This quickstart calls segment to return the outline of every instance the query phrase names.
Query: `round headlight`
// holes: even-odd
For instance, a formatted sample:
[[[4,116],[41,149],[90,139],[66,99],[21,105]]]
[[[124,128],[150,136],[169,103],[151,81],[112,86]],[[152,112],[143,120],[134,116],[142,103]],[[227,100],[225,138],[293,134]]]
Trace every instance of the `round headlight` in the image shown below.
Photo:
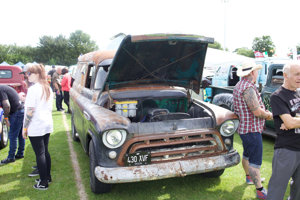
[[[102,139],[104,144],[109,148],[113,148],[112,149],[120,147],[124,142],[126,138],[126,131],[124,130],[111,130],[104,132]]]
[[[235,133],[236,128],[235,123],[231,120],[229,120],[225,122],[221,125],[220,130],[221,135],[225,136],[226,137],[230,136]]]

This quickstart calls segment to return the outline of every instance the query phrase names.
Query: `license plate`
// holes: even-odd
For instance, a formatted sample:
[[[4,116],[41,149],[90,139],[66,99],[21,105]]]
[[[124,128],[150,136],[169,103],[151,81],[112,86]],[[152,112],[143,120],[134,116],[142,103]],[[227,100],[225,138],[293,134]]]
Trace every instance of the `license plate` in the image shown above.
[[[128,166],[133,166],[146,165],[151,163],[151,156],[150,152],[135,152],[137,153],[130,154],[126,154],[125,159],[125,165]]]

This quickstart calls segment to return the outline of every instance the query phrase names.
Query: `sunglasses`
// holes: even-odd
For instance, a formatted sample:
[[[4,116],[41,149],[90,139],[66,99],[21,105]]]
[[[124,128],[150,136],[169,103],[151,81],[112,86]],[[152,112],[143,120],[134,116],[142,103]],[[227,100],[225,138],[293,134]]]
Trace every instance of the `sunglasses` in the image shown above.
[[[29,76],[34,73],[30,72],[27,72],[27,75]]]

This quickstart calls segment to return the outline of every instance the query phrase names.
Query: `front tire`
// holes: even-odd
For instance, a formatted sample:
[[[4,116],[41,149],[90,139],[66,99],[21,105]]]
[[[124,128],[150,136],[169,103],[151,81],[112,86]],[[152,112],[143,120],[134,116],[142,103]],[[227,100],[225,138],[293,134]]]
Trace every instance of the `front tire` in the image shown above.
[[[9,130],[8,126],[7,126],[5,121],[4,118],[2,118],[1,123],[1,131],[0,135],[1,139],[0,144],[0,149],[2,149],[6,147],[8,143],[8,134]]]
[[[107,193],[111,191],[112,185],[110,184],[103,183],[98,180],[95,175],[95,172],[94,172],[96,165],[97,167],[97,162],[96,158],[94,145],[92,141],[92,139],[89,144],[89,148],[90,166],[90,184],[92,192],[97,193],[95,194]]]
[[[225,169],[221,169],[223,170],[220,170],[209,172],[202,174],[204,177],[211,178],[215,178],[219,177],[224,173]]]

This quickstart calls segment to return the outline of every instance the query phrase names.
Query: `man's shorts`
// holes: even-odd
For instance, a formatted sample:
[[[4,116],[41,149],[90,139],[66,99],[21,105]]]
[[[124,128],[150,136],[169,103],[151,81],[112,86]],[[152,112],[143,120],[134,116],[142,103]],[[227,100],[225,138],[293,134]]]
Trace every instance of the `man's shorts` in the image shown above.
[[[256,168],[260,168],[262,163],[262,154],[263,150],[262,141],[262,137],[261,133],[255,132],[253,133],[241,134],[240,136],[242,141],[244,150],[243,154],[243,158],[249,161],[249,166],[251,166]]]

